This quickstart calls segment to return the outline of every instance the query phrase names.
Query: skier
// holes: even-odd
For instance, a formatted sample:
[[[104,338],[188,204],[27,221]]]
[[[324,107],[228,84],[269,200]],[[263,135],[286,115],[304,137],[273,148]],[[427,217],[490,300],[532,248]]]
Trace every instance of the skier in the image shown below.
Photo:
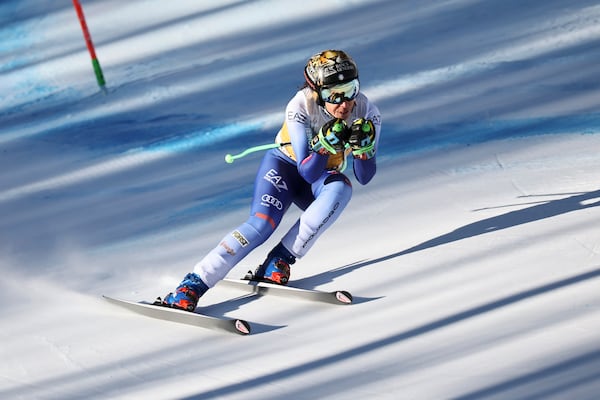
[[[352,160],[354,174],[359,184],[366,185],[376,173],[376,152],[380,134],[381,123],[379,110],[359,89],[358,69],[352,58],[341,50],[327,50],[310,57],[304,69],[305,84],[287,104],[284,122],[275,139],[279,146],[266,153],[257,172],[250,216],[245,222],[233,230],[188,273],[173,293],[169,293],[163,300],[163,305],[193,311],[200,297],[220,280],[249,253],[268,239],[277,227],[292,203],[304,211],[295,224],[269,253],[265,261],[255,270],[254,279],[284,285],[290,280],[290,265],[306,254],[323,232],[335,222],[349,202],[352,192],[351,182],[343,173],[348,159]]]

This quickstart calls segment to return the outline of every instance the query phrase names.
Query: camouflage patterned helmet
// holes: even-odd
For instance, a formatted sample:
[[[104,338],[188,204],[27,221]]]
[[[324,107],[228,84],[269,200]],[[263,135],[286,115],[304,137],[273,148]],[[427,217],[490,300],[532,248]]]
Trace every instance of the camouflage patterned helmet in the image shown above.
[[[344,83],[358,78],[358,70],[356,65],[352,58],[343,51],[339,50],[326,50],[311,57],[308,61],[304,71],[305,78],[309,86],[314,90],[318,92],[324,87],[335,85],[340,83]]]

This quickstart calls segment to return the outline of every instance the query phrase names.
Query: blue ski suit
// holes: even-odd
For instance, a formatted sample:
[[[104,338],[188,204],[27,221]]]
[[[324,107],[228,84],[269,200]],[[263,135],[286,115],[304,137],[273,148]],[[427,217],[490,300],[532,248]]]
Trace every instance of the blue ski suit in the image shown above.
[[[249,253],[268,239],[280,223],[286,211],[293,203],[303,211],[302,215],[284,236],[281,242],[290,253],[299,258],[305,255],[322,233],[335,222],[350,200],[353,186],[347,176],[342,172],[351,161],[356,181],[365,186],[376,173],[376,157],[364,160],[354,158],[350,152],[324,155],[312,151],[310,142],[324,124],[334,118],[318,102],[316,93],[308,87],[298,91],[287,105],[284,123],[275,140],[281,147],[270,150],[265,154],[256,176],[250,215],[246,221],[225,236],[219,244],[194,266],[194,271],[211,288]],[[381,120],[379,109],[360,92],[350,116],[346,121],[349,126],[358,118],[371,119],[375,128],[375,151],[380,138]]]

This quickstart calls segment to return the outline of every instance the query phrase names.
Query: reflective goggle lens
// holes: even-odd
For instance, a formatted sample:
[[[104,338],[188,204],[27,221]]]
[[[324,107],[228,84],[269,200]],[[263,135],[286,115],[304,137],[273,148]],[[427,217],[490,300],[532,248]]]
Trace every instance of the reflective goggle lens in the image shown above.
[[[336,85],[330,87],[322,88],[320,94],[323,101],[330,103],[336,104],[340,104],[345,101],[349,101],[355,99],[359,92],[359,83],[358,79],[354,79],[354,80]]]

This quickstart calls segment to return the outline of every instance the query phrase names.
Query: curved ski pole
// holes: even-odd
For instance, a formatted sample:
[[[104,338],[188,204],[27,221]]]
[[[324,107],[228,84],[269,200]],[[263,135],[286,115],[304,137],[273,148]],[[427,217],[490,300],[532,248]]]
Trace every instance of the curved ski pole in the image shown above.
[[[271,149],[271,148],[275,148],[291,144],[292,143],[286,142],[288,143],[272,143],[251,147],[238,154],[234,155],[230,154],[226,154],[225,159],[226,163],[233,163],[235,159],[241,158],[245,156],[254,152]]]

